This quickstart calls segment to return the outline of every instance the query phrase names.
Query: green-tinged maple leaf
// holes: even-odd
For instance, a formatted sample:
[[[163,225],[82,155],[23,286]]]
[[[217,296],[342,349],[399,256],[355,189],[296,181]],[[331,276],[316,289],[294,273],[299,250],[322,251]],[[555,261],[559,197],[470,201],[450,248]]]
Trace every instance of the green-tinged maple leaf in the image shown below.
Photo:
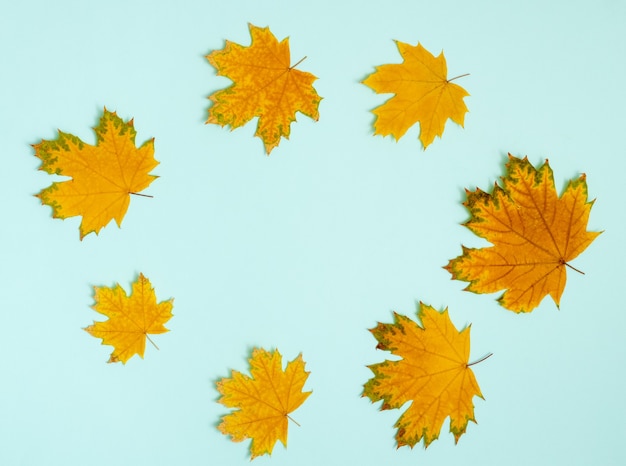
[[[134,145],[136,133],[132,120],[125,122],[114,113],[105,109],[99,124],[94,130],[96,134],[96,145],[92,146],[82,141],[77,137],[59,130],[56,140],[44,140],[34,146],[36,156],[43,161],[39,169],[51,174],[67,176],[70,180],[53,183],[37,195],[43,204],[51,206],[53,210],[53,217],[63,219],[75,216],[82,216],[80,227],[80,236],[81,240],[91,232],[97,233],[113,219],[120,227],[130,202],[130,194],[137,194],[148,187],[157,176],[148,174],[158,163],[154,158],[154,138],[148,141],[138,148]]]
[[[279,42],[268,28],[260,28],[249,24],[252,41],[250,46],[244,46],[228,41],[224,49],[214,51],[205,58],[218,70],[218,75],[225,76],[233,81],[233,85],[210,95],[211,105],[207,122],[224,126],[228,125],[233,129],[244,125],[254,117],[259,117],[257,128],[255,135],[263,140],[267,155],[278,145],[282,137],[288,138],[290,134],[290,124],[296,120],[295,113],[300,112],[317,121],[319,117],[318,107],[321,99],[312,85],[317,78],[310,73],[297,70],[295,66],[299,64],[291,65],[288,38]]]
[[[547,162],[537,170],[526,158],[520,159],[509,154],[506,174],[502,179],[502,186],[496,184],[491,194],[478,189],[472,192],[467,191],[467,199],[464,204],[470,212],[471,218],[465,225],[477,235],[491,242],[494,246],[477,249],[463,248],[463,255],[451,260],[446,267],[454,279],[470,282],[466,290],[478,293],[489,293],[506,290],[498,301],[506,308],[515,312],[529,312],[536,308],[546,295],[550,295],[558,307],[566,282],[566,267],[574,269],[569,263],[587,248],[600,233],[586,230],[592,203],[587,201],[587,187],[585,175],[570,181],[561,197],[557,196],[552,170]]]
[[[411,403],[395,424],[397,446],[413,446],[423,439],[425,448],[438,437],[444,420],[450,416],[450,429],[457,442],[466,429],[469,421],[475,422],[472,397],[482,395],[474,375],[468,364],[470,349],[469,326],[459,333],[450,320],[447,309],[440,313],[430,306],[420,303],[418,314],[422,327],[406,316],[394,313],[394,322],[390,324],[380,323],[370,331],[378,342],[377,349],[388,351],[402,359],[392,361],[388,360],[368,366],[375,375],[364,385],[363,396],[369,397],[372,402],[382,401],[382,410],[401,408],[406,402]]]

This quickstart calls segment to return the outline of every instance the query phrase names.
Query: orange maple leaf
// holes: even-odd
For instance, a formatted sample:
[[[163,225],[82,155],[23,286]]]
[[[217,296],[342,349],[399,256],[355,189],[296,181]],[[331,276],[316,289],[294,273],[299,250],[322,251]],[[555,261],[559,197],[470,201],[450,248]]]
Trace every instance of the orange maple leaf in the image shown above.
[[[137,354],[143,358],[147,338],[158,349],[156,345],[147,334],[160,334],[170,331],[163,325],[172,317],[173,299],[161,302],[157,304],[155,292],[147,278],[140,274],[137,281],[133,283],[131,295],[127,296],[122,287],[118,283],[114,288],[102,287],[94,287],[95,293],[95,304],[92,309],[110,318],[106,321],[96,323],[84,329],[93,336],[102,339],[102,344],[115,346],[110,356],[109,363],[118,362],[126,363],[133,355]]]
[[[224,49],[214,51],[205,57],[217,70],[219,75],[227,77],[235,83],[226,89],[218,91],[209,97],[212,102],[207,122],[223,126],[228,125],[233,129],[242,126],[255,117],[259,117],[255,135],[263,140],[267,154],[279,144],[281,137],[289,138],[291,122],[296,121],[295,112],[299,111],[305,115],[317,121],[319,117],[318,108],[321,98],[311,84],[318,78],[310,73],[294,69],[302,60],[294,65],[290,65],[290,51],[287,37],[279,43],[268,27],[261,28],[248,24],[252,40],[250,46],[243,46],[226,40]]]
[[[570,181],[560,199],[557,195],[552,171],[547,161],[537,171],[527,158],[519,159],[510,154],[501,188],[496,182],[491,195],[479,189],[472,192],[466,190],[467,199],[464,204],[470,212],[471,218],[465,225],[473,232],[491,242],[493,246],[480,249],[463,248],[463,255],[451,260],[445,268],[452,274],[452,278],[470,282],[466,290],[478,293],[488,293],[506,290],[499,299],[501,305],[515,312],[531,312],[548,293],[558,307],[566,282],[566,266],[576,270],[569,263],[588,247],[601,232],[586,232],[589,215],[593,201],[587,203],[587,188],[585,175]]]
[[[98,126],[94,128],[97,142],[95,147],[85,143],[75,136],[60,131],[57,140],[45,140],[33,146],[37,157],[41,159],[42,163],[39,169],[51,174],[67,176],[72,180],[56,182],[41,191],[37,196],[43,204],[51,206],[53,210],[53,217],[63,219],[74,216],[82,216],[80,227],[80,239],[92,232],[98,233],[113,218],[120,227],[130,201],[130,194],[136,194],[148,187],[156,177],[148,174],[158,163],[154,158],[154,138],[146,142],[139,148],[135,147],[136,132],[132,120],[126,123],[113,112],[105,110]]]
[[[387,64],[376,67],[376,71],[367,77],[363,83],[378,93],[392,93],[396,95],[372,111],[376,116],[374,135],[391,135],[398,141],[411,126],[418,122],[420,123],[420,139],[424,148],[431,144],[436,136],[441,137],[448,117],[463,127],[465,114],[468,110],[463,100],[468,94],[466,90],[450,81],[460,77],[447,79],[447,67],[445,58],[442,51],[437,58],[419,44],[415,46],[396,41],[400,53],[404,60],[402,64]]]
[[[364,386],[363,396],[369,397],[372,402],[383,401],[381,410],[401,408],[406,402],[412,402],[395,424],[397,446],[414,446],[423,439],[425,448],[438,437],[444,420],[450,416],[450,432],[454,435],[456,443],[465,431],[469,421],[475,422],[472,398],[476,396],[482,397],[478,384],[468,362],[470,349],[469,326],[459,333],[451,322],[446,308],[441,314],[430,306],[420,303],[417,313],[423,327],[407,317],[394,312],[394,324],[380,324],[370,330],[378,342],[377,349],[389,351],[403,359],[368,365],[375,375]]]
[[[222,405],[238,409],[223,417],[218,429],[225,435],[230,435],[233,441],[238,442],[249,438],[253,439],[250,446],[251,459],[264,454],[271,454],[275,443],[279,439],[286,448],[289,415],[303,403],[312,392],[301,392],[309,373],[304,370],[305,364],[301,355],[287,364],[285,371],[282,370],[282,358],[278,350],[271,352],[258,348],[253,350],[252,356],[249,360],[251,377],[234,370],[230,378],[224,378],[217,382],[217,389],[223,396],[218,400]]]

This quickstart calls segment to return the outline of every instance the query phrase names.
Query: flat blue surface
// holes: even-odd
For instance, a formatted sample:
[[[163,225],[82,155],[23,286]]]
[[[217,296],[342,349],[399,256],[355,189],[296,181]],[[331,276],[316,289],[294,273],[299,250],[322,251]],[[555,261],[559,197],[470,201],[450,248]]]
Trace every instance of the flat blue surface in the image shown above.
[[[3,171],[0,276],[2,299],[0,307],[0,465],[249,465],[248,443],[233,443],[215,428],[227,409],[218,404],[214,382],[234,369],[246,371],[251,347],[278,348],[287,361],[302,353],[311,374],[305,388],[314,392],[293,416],[301,426],[290,424],[288,449],[277,445],[272,456],[255,459],[254,465],[556,465],[625,465],[625,311],[623,303],[625,145],[626,3],[622,1],[399,1],[379,2],[207,1],[167,2],[129,1],[85,2],[6,1],[0,16],[0,150]],[[461,252],[461,244],[478,247],[486,243],[465,230],[464,188],[488,190],[503,172],[507,151],[539,165],[548,157],[559,189],[584,171],[593,205],[588,229],[605,232],[572,264],[586,274],[570,273],[559,311],[549,297],[530,315],[517,315],[498,306],[495,295],[470,294],[441,267]],[[367,329],[392,319],[391,310],[414,316],[417,300],[448,310],[458,329],[471,323],[472,360],[492,351],[494,356],[473,368],[486,400],[475,399],[476,419],[456,446],[445,424],[439,439],[428,448],[395,448],[393,425],[400,411],[381,412],[359,393],[372,373],[365,366],[385,359]],[[58,220],[33,196],[54,179],[41,171],[30,144],[55,137],[57,128],[94,144],[93,130],[104,107],[135,123],[138,144],[155,136],[158,179],[145,192],[155,198],[134,197],[120,230],[113,224],[79,242],[79,218]],[[269,27],[279,40],[289,35],[293,62],[308,56],[298,68],[320,77],[315,86],[322,98],[318,123],[300,115],[287,139],[266,158],[253,122],[235,131],[204,123],[211,93],[230,84],[203,57],[229,40],[249,45],[248,23]],[[450,76],[471,73],[457,82],[470,92],[465,129],[449,122],[442,137],[422,151],[416,125],[399,141],[372,135],[372,109],[388,98],[358,83],[380,64],[401,62],[393,39],[424,46],[436,55],[444,49]],[[144,360],[134,357],[126,366],[105,364],[111,351],[81,329],[101,317],[92,310],[93,286],[130,285],[140,271],[150,279],[160,300],[175,298],[171,332],[153,338],[161,350],[148,346]]]

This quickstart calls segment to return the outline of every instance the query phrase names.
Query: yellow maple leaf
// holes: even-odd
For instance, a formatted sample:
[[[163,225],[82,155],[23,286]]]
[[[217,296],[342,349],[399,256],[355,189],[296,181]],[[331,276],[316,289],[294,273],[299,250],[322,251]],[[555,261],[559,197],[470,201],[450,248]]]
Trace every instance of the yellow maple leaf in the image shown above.
[[[275,443],[280,440],[286,448],[289,415],[303,403],[312,392],[301,392],[309,373],[304,370],[305,364],[301,355],[287,364],[286,370],[282,371],[282,357],[278,351],[269,352],[263,349],[255,348],[249,361],[251,377],[233,369],[231,378],[224,378],[217,382],[217,389],[223,395],[218,401],[229,408],[238,408],[233,412],[224,416],[218,428],[224,435],[230,435],[233,441],[237,442],[252,438],[250,447],[251,459],[264,454],[271,454]]]
[[[502,187],[496,184],[491,194],[478,189],[472,192],[466,191],[467,198],[464,204],[470,212],[471,218],[465,225],[473,232],[491,242],[493,246],[480,249],[463,248],[463,255],[449,261],[445,268],[452,274],[452,278],[470,282],[466,290],[478,293],[488,293],[506,290],[498,300],[504,307],[515,312],[530,312],[549,294],[558,307],[566,282],[566,267],[574,268],[568,263],[578,256],[600,233],[586,230],[592,202],[587,202],[587,188],[585,175],[570,181],[561,197],[557,196],[552,170],[547,162],[537,170],[526,158],[520,159],[509,154],[509,161],[506,166],[506,176],[502,177]]]
[[[102,344],[115,346],[110,356],[109,363],[118,362],[126,363],[133,355],[137,354],[143,358],[147,338],[158,349],[147,334],[160,334],[170,331],[163,325],[172,317],[173,299],[157,303],[155,293],[150,281],[141,273],[132,286],[131,296],[127,296],[123,288],[118,283],[114,288],[102,287],[94,287],[95,293],[95,304],[92,309],[110,318],[103,322],[96,322],[92,325],[84,329],[93,336],[102,339]]]
[[[77,137],[59,130],[58,138],[54,140],[45,140],[33,146],[37,157],[41,159],[42,163],[39,169],[51,174],[67,176],[72,180],[56,182],[41,191],[37,196],[43,204],[51,206],[53,210],[53,217],[63,219],[74,216],[82,216],[80,227],[80,235],[81,241],[89,232],[97,233],[114,218],[119,227],[130,203],[130,194],[136,194],[148,187],[156,177],[148,174],[158,163],[154,158],[154,139],[145,142],[140,148],[136,148],[135,141],[136,132],[132,120],[126,123],[114,113],[105,109],[98,126],[94,128],[97,141],[95,147],[85,143]]]
[[[233,129],[242,126],[255,117],[259,117],[255,135],[263,140],[267,155],[279,144],[281,137],[289,138],[290,124],[297,119],[294,114],[298,111],[317,121],[319,117],[318,107],[321,99],[311,84],[318,78],[310,73],[294,69],[302,60],[292,66],[290,62],[290,52],[287,38],[279,42],[268,28],[260,28],[250,24],[251,46],[243,46],[226,40],[224,49],[214,51],[205,57],[217,70],[219,75],[227,77],[235,83],[226,89],[218,91],[209,97],[212,102],[207,122],[223,126],[228,125]]]
[[[450,432],[454,435],[456,443],[465,431],[469,421],[475,422],[472,398],[476,396],[482,397],[478,384],[468,362],[470,349],[469,326],[459,333],[450,320],[447,309],[440,313],[430,306],[420,303],[418,313],[422,327],[408,317],[394,312],[394,324],[380,323],[370,331],[378,342],[377,348],[399,356],[400,360],[386,361],[368,366],[375,375],[364,386],[363,396],[369,397],[372,402],[383,401],[381,410],[401,408],[406,402],[411,403],[395,424],[397,446],[414,446],[423,439],[425,448],[438,437],[444,420],[450,416]]]
[[[437,58],[418,43],[415,47],[396,40],[397,47],[403,59],[402,64],[387,64],[376,67],[376,71],[367,77],[363,83],[378,93],[392,93],[397,94],[382,105],[372,110],[376,117],[374,134],[384,136],[391,135],[398,141],[411,126],[418,122],[420,123],[420,139],[424,148],[431,144],[436,136],[442,136],[447,119],[451,119],[463,127],[465,114],[468,110],[463,100],[468,94],[466,90],[450,81],[460,77],[448,79],[446,61],[442,51]]]

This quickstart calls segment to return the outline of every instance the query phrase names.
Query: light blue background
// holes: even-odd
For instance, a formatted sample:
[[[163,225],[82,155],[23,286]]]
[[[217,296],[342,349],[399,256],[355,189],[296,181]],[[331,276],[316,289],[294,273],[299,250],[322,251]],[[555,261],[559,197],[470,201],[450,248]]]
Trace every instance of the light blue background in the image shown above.
[[[626,3],[622,1],[325,1],[109,1],[3,1],[0,28],[2,59],[0,98],[2,182],[0,345],[0,465],[172,465],[249,464],[248,442],[236,445],[214,427],[228,410],[217,403],[214,382],[234,369],[245,371],[251,347],[278,348],[289,361],[302,351],[313,395],[292,415],[302,426],[290,425],[288,450],[277,444],[273,456],[254,459],[254,465],[413,465],[470,464],[491,465],[625,465],[626,403],[623,284],[624,232]],[[548,297],[531,315],[516,315],[498,306],[495,295],[470,294],[441,267],[461,252],[461,244],[477,247],[486,243],[465,230],[464,187],[489,189],[502,173],[507,151],[539,164],[549,157],[559,191],[569,179],[586,172],[593,207],[588,228],[606,231],[572,264],[587,274],[570,273],[559,311]],[[413,316],[418,299],[449,312],[458,329],[471,323],[472,360],[492,351],[495,356],[473,368],[486,400],[474,399],[478,425],[471,424],[456,447],[446,425],[430,448],[395,449],[393,425],[400,411],[381,412],[359,393],[371,373],[365,366],[387,358],[366,329],[390,320],[392,310]],[[60,222],[33,196],[54,179],[41,171],[30,144],[56,137],[57,127],[94,144],[93,130],[104,106],[135,122],[138,144],[155,136],[158,179],[144,192],[154,199],[134,197],[120,230],[113,224],[79,242],[79,217]],[[205,123],[209,95],[230,82],[217,76],[203,56],[230,41],[249,45],[248,23],[269,27],[280,40],[289,35],[293,62],[308,57],[298,68],[316,75],[321,102],[319,123],[300,115],[290,137],[266,158],[253,122],[234,131]],[[457,82],[470,92],[465,130],[449,122],[442,137],[423,152],[414,126],[401,141],[372,136],[372,109],[387,99],[358,83],[379,64],[401,62],[393,39],[445,51],[450,76],[471,73]],[[101,317],[92,310],[94,286],[122,285],[126,290],[141,271],[152,281],[160,300],[175,298],[169,333],[154,337],[161,351],[148,346],[144,361],[135,356],[126,366],[105,364],[111,350],[80,329]]]

